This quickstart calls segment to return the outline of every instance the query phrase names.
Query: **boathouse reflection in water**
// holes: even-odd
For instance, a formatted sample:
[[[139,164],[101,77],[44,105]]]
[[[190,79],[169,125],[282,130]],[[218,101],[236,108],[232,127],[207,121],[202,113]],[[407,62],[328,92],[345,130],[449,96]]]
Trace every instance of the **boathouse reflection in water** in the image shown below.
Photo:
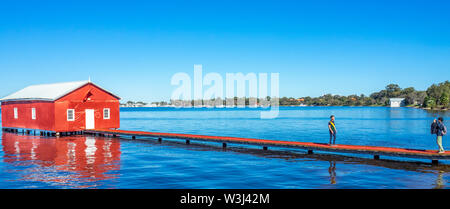
[[[103,138],[99,140],[93,137],[85,136],[76,136],[56,138],[45,138],[7,133],[2,133],[2,143],[4,154],[4,162],[16,165],[38,165],[36,166],[31,166],[28,172],[23,172],[22,180],[40,181],[45,182],[66,184],[76,187],[76,183],[83,183],[81,187],[96,186],[87,184],[85,182],[96,182],[117,177],[113,174],[108,174],[109,171],[120,170],[120,159],[121,155],[120,146],[120,139],[115,139]]]

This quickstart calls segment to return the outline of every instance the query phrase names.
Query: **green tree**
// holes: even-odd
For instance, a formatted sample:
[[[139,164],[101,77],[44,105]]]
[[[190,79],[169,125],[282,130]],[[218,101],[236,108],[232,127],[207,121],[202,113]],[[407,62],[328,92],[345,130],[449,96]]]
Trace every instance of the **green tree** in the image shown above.
[[[445,81],[445,82],[437,84],[438,85],[434,84],[431,86],[426,90],[427,96],[434,99],[434,100],[437,104],[435,105],[443,105],[441,102],[441,98],[443,94],[445,94],[450,95],[450,83],[449,81]]]
[[[402,90],[401,91],[401,95],[406,95],[411,94],[417,91],[412,87],[407,87],[409,88],[406,88]]]
[[[443,92],[440,98],[440,103],[443,107],[447,107],[449,104],[449,96],[447,92]]]
[[[428,96],[427,96],[424,101],[424,107],[427,107],[432,108],[436,106],[436,102],[435,101],[432,97]]]
[[[390,84],[386,86],[387,96],[390,97],[396,97],[401,94],[401,89],[398,84]]]

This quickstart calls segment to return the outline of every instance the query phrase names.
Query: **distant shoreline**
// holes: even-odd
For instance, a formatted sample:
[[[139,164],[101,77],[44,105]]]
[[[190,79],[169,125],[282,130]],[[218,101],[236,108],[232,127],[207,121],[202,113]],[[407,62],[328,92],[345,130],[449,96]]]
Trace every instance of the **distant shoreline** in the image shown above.
[[[217,108],[217,109],[234,108],[238,108],[238,106],[224,106],[220,107],[212,106],[185,106],[181,107],[171,106],[147,106],[127,107],[122,106],[119,108],[208,108],[212,109]],[[278,107],[385,107],[389,108],[390,106],[377,105],[363,106],[338,106],[326,105],[328,106],[320,105],[281,105]],[[427,108],[415,106],[403,106],[401,107],[420,109],[430,111],[447,111],[450,109],[437,109]],[[268,108],[271,106],[258,106],[256,107],[246,106],[243,108]],[[396,108],[398,107],[394,107],[392,108]]]

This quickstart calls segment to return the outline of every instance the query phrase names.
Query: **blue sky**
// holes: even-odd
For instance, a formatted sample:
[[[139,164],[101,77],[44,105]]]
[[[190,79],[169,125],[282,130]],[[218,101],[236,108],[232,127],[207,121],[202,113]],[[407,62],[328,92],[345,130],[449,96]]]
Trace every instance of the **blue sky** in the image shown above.
[[[240,72],[269,73],[280,72],[280,96],[319,96],[326,93],[346,95],[368,93],[380,90],[390,83],[396,83],[403,87],[411,86],[424,91],[429,85],[450,79],[450,3],[446,1],[308,1],[197,1],[193,0],[179,1],[22,1],[3,0],[0,4],[0,69],[1,97],[32,84],[86,80],[90,76],[94,82],[119,95],[125,100],[136,100],[151,101],[168,100],[175,87],[170,85],[170,78],[177,72],[193,73],[193,64],[203,64],[203,73],[216,72],[222,74]]]

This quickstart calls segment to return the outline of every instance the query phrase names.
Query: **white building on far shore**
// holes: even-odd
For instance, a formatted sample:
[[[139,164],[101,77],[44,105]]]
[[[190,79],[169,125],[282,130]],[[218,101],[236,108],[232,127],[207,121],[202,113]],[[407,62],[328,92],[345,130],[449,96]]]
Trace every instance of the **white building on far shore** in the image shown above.
[[[405,105],[405,98],[390,98],[390,107],[401,107]]]

